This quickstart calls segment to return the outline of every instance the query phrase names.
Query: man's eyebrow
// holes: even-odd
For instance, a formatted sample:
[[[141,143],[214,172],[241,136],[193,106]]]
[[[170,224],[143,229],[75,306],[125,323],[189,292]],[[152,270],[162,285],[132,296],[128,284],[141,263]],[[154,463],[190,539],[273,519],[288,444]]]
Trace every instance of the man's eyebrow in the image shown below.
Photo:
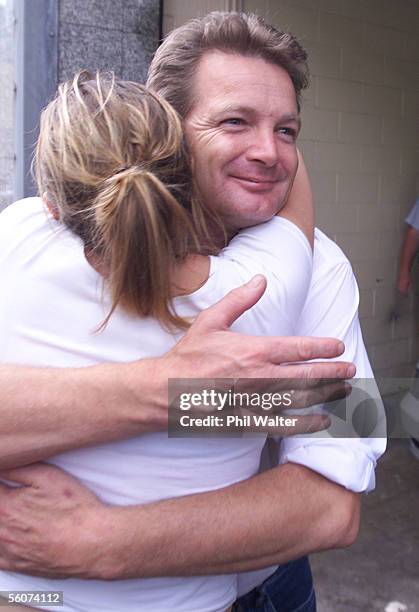
[[[301,127],[301,120],[300,115],[291,113],[293,114],[286,114],[281,117],[280,118],[278,122],[281,123],[285,122],[286,123],[290,122],[294,122],[298,124],[298,129],[302,128]]]
[[[215,109],[214,110],[214,114],[219,115],[221,115],[227,113],[250,113],[255,111],[249,107],[243,105],[239,105],[227,104],[227,105],[219,107]]]

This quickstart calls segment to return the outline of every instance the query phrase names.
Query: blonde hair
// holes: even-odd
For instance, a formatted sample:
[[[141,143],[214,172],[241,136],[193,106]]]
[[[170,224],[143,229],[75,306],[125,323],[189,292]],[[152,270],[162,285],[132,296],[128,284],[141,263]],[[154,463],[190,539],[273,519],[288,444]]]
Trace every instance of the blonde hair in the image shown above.
[[[286,70],[293,83],[298,107],[300,107],[300,96],[303,89],[308,86],[308,77],[307,54],[296,38],[288,32],[280,31],[269,24],[256,14],[214,11],[202,18],[192,19],[171,32],[156,51],[148,72],[147,86],[152,88],[169,101],[183,118],[187,116],[193,104],[193,89],[194,79],[200,59],[207,53],[215,50],[227,53],[261,58]]]
[[[192,252],[199,252],[200,241],[209,243],[205,209],[190,195],[190,171],[184,142],[181,122],[175,110],[162,97],[133,82],[116,80],[113,74],[97,74],[94,79],[88,72],[79,72],[73,79],[60,85],[56,97],[41,114],[40,133],[34,159],[34,172],[40,195],[47,192],[50,200],[58,209],[60,220],[83,240],[85,251],[100,259],[106,269],[105,280],[112,296],[112,306],[103,324],[107,323],[118,304],[132,314],[157,317],[165,326],[185,327],[187,323],[176,314],[170,301],[174,266]]]

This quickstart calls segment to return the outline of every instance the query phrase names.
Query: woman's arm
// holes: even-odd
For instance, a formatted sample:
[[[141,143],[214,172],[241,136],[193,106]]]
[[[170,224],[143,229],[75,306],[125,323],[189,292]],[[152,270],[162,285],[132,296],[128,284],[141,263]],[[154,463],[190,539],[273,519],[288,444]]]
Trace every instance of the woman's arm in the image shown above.
[[[315,222],[313,195],[309,178],[305,164],[301,153],[297,150],[299,162],[298,168],[293,185],[285,205],[277,214],[277,216],[283,217],[291,221],[301,229],[309,241],[312,248],[314,241],[314,220]]]

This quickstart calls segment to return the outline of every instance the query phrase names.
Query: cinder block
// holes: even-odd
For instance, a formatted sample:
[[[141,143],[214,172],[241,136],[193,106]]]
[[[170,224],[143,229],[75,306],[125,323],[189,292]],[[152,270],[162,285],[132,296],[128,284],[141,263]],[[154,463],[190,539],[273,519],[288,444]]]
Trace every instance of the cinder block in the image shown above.
[[[419,151],[413,148],[401,149],[401,171],[403,175],[409,174],[413,174],[417,173],[417,169],[419,168]]]
[[[412,312],[408,312],[402,316],[393,324],[392,332],[392,338],[395,340],[403,339],[404,338],[409,339],[414,337],[416,332],[416,322]],[[416,360],[418,355],[415,352],[411,357]]]
[[[381,370],[381,369],[388,368],[409,362],[409,344],[407,339],[401,339],[403,340],[393,341],[376,345],[372,347],[371,357],[374,368]]]
[[[59,64],[59,81],[71,78],[78,69],[99,70],[113,70],[120,78],[122,71],[121,67],[122,61],[122,51],[121,32],[110,33],[109,30],[82,25],[75,25],[62,23],[60,29]]]
[[[295,6],[294,3],[290,4],[283,1],[279,3],[270,0],[268,3],[269,22],[281,30],[289,31],[296,35],[303,43],[308,40],[314,41],[318,39],[318,30],[317,26],[318,18],[318,11],[308,8]]]
[[[383,317],[379,318],[368,318],[362,318],[361,325],[365,343],[371,346],[378,343],[390,342],[392,339],[392,327],[388,319]]]
[[[315,103],[315,92],[316,86],[315,81],[315,77],[311,79],[309,87],[302,92],[301,97],[301,104],[303,110],[306,106],[314,105]]]
[[[315,145],[316,158],[315,159],[314,170],[322,172],[358,172],[360,169],[360,146],[341,143],[332,143],[320,142]]]
[[[336,142],[338,133],[338,112],[329,110],[317,109],[313,107],[307,106],[302,110],[302,121],[301,138],[307,140],[323,141],[332,142]]]
[[[292,3],[292,5],[313,10],[313,6],[314,7],[319,10],[335,13],[339,13],[340,11],[341,0],[315,0],[315,2],[312,0],[285,0],[288,4]],[[245,0],[244,5],[246,11],[247,9],[247,0]],[[253,0],[257,4],[259,0]]]
[[[382,178],[380,198],[380,204],[385,205],[400,205],[402,202],[407,200],[409,192],[409,187],[405,177],[385,174],[383,174]]]
[[[396,258],[400,250],[402,239],[402,235],[399,229],[393,228],[387,231],[382,231],[379,233],[378,258],[381,259],[387,257],[389,253],[390,246]]]
[[[316,206],[316,225],[323,231],[331,237],[335,236],[339,232],[349,231],[350,232],[355,232],[358,224],[358,206],[354,205],[342,206],[326,204],[319,202]]]
[[[321,108],[338,110],[343,111],[364,112],[363,84],[351,81],[346,81],[342,79],[332,79],[320,76],[316,78],[317,82],[316,105]]]
[[[163,4],[164,16],[164,26],[163,33],[165,34],[171,31],[167,29],[170,21],[173,29],[183,24],[187,21],[192,18],[205,16],[208,13],[215,10],[224,11],[226,6],[224,0],[195,0],[192,2],[189,0],[165,0]],[[168,22],[168,15],[172,18]]]
[[[365,84],[364,87],[364,112],[376,115],[391,115],[399,117],[401,116],[402,106],[402,91],[400,88],[392,87],[387,87]]]
[[[419,95],[418,91],[407,90],[403,92],[403,117],[407,119],[416,120],[417,118],[419,106]]]
[[[90,0],[87,2],[84,0],[60,0],[59,5],[60,11],[59,15],[60,23],[64,23],[78,25],[88,25],[99,28],[106,28],[112,30],[122,30],[123,0]]]
[[[405,364],[398,364],[390,368],[379,369],[375,370],[375,376],[380,378],[384,383],[386,382],[391,386],[392,380],[390,379],[410,378],[414,376],[415,369],[413,363],[409,363]],[[390,388],[389,393],[393,393],[397,392],[400,388],[396,380]],[[396,387],[393,386],[396,384]]]
[[[397,146],[417,146],[417,134],[410,120],[405,118],[401,119],[388,116],[383,116],[382,137],[382,144],[388,146],[396,147]]]
[[[382,55],[399,58],[403,57],[404,49],[404,41],[405,33],[404,33],[393,28],[389,28],[368,22],[364,26],[364,44],[366,49],[371,48],[377,53],[384,54]]]
[[[389,321],[391,312],[395,306],[396,290],[395,286],[380,286],[375,289],[374,310],[374,317],[379,318],[383,318]],[[390,331],[391,333],[391,325],[389,324]]]
[[[396,258],[389,257],[381,260],[380,259],[360,262],[354,262],[354,267],[356,275],[360,288],[365,289],[386,286],[394,287],[396,276]]]
[[[380,232],[393,231],[398,225],[399,212],[397,207],[393,206],[369,205],[360,206],[359,225],[357,229],[359,231],[374,232]],[[393,253],[393,249],[388,249],[388,247],[384,257],[388,257],[389,253]],[[396,253],[394,253],[394,257],[396,258]]]
[[[339,140],[342,142],[346,142],[352,144],[380,144],[381,128],[381,118],[374,115],[369,115],[363,114],[342,112],[341,117],[339,135]]]
[[[374,291],[373,289],[365,289],[360,292],[360,296],[359,315],[360,319],[368,317],[371,317],[373,313]]]
[[[351,262],[358,262],[377,259],[378,251],[378,234],[374,233],[358,233],[360,232],[342,233],[338,232],[336,237],[338,243],[347,255]]]
[[[418,35],[405,33],[403,38],[404,42],[403,53],[403,58],[412,61],[419,61],[419,48]]]
[[[361,171],[371,173],[387,173],[393,175],[397,175],[401,173],[401,154],[399,149],[394,149],[390,147],[364,145],[361,149]]]
[[[363,42],[363,25],[362,21],[324,12],[320,12],[319,17],[319,40],[329,44],[333,44],[341,46],[358,48]]]
[[[337,173],[330,173],[310,172],[310,178],[314,194],[314,198],[316,206],[320,204],[335,204],[337,201]]]
[[[385,84],[402,88],[419,89],[419,76],[418,63],[416,62],[398,59],[396,58],[386,57],[384,64],[384,82]]]
[[[342,203],[344,202],[370,204],[376,204],[378,200],[378,175],[374,174],[345,173],[338,176],[338,202]]]
[[[380,84],[384,84],[384,56],[372,52],[363,48],[357,49],[353,49],[345,46],[342,51],[342,76],[347,79],[369,83]]]
[[[402,5],[394,0],[368,0],[368,2],[362,2],[362,16],[369,22],[378,24],[393,29],[411,32],[415,32],[415,28],[419,17],[416,3],[404,2]],[[346,4],[350,5],[353,0],[345,0]]]
[[[318,75],[336,78],[340,76],[341,55],[341,51],[340,47],[333,45],[329,45],[311,41],[307,41],[305,47],[308,52],[308,58],[311,75]]]
[[[163,36],[166,36],[170,31],[174,29],[175,25],[175,18],[174,16],[170,14],[165,13],[163,14],[162,25],[162,32]]]
[[[341,0],[340,12],[344,15],[350,18],[357,18],[361,20],[365,20],[365,0]]]
[[[249,13],[255,13],[264,17],[267,15],[267,11],[270,11],[269,7],[270,3],[269,0],[244,0],[243,4],[243,8],[244,12]]]

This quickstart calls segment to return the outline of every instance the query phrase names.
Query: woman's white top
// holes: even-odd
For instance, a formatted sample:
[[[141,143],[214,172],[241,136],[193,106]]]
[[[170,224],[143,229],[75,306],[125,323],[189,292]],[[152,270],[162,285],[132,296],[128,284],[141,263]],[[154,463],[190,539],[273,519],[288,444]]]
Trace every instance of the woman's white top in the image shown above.
[[[28,198],[12,205],[0,214],[0,262],[1,284],[0,315],[0,361],[6,363],[17,363],[35,366],[77,367],[108,362],[121,362],[162,355],[174,345],[181,335],[170,335],[154,318],[134,318],[117,309],[103,332],[96,331],[109,310],[109,299],[103,291],[102,279],[86,260],[80,240],[61,225],[46,215],[40,198]],[[50,462],[71,473],[107,503],[119,505],[140,504],[220,488],[252,476],[258,469],[264,437],[174,439],[163,433],[153,433],[131,439],[68,452],[53,458]],[[308,240],[295,225],[282,218],[275,217],[269,222],[241,231],[217,257],[211,257],[210,274],[206,284],[188,296],[175,298],[176,310],[183,316],[194,317],[202,310],[220,299],[230,290],[261,272],[267,277],[268,285],[264,296],[253,308],[241,316],[233,326],[236,331],[259,335],[293,335],[303,307],[311,278],[312,256]],[[44,609],[66,612],[86,611],[91,612],[222,612],[237,598],[237,576],[231,575],[142,579],[109,582],[77,579],[51,580],[0,571],[0,590],[38,591],[45,590],[64,591],[64,605]]]

